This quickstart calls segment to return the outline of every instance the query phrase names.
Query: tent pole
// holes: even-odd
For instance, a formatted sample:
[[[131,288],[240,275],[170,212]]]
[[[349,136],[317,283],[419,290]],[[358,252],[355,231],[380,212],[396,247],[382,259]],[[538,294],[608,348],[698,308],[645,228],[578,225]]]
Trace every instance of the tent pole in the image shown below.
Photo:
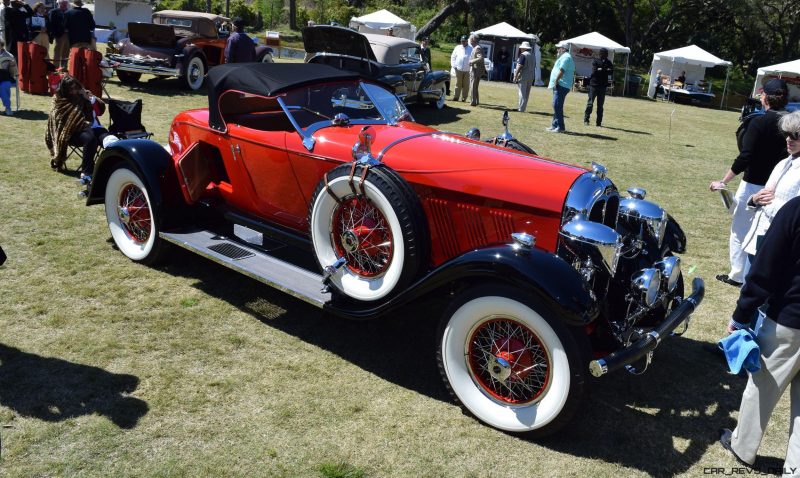
[[[672,87],[674,83],[673,79],[675,58],[673,56],[671,65],[669,78],[670,78],[669,92],[667,95],[667,101],[669,102],[671,99],[671,93]]]
[[[722,96],[720,104],[720,109],[722,109],[725,102],[728,81],[730,69],[729,65],[726,69],[726,77]]]
[[[624,77],[623,92],[622,96],[624,97],[626,96],[626,92],[628,80],[629,66],[630,52],[628,52],[626,58],[625,76]]]

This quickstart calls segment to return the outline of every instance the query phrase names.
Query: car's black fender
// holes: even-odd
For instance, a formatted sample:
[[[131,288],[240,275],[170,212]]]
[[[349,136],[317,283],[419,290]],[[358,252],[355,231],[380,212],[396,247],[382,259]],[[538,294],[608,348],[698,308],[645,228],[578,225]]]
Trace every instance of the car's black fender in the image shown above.
[[[401,75],[388,74],[379,77],[378,80],[394,90],[398,88],[405,88],[405,81]]]
[[[438,83],[443,82],[449,80],[450,76],[449,72],[443,71],[433,71],[427,73],[421,83],[419,89],[422,90],[427,88]]]
[[[686,250],[687,240],[684,232],[676,220],[672,216],[668,214],[667,223],[665,231],[665,236],[662,245],[662,250],[667,246],[672,253],[684,253]]]
[[[366,306],[362,304],[330,302],[324,308],[334,314],[353,319],[368,319],[384,314],[403,305],[436,293],[449,293],[454,287],[476,285],[489,282],[510,285],[549,306],[567,325],[579,327],[587,325],[597,317],[597,304],[584,280],[569,264],[554,254],[536,248],[528,250],[516,248],[509,243],[469,251],[435,268],[394,298],[377,306]]]
[[[105,148],[96,163],[93,177],[89,188],[86,205],[104,204],[106,184],[110,176],[120,163],[127,162],[135,167],[140,177],[147,187],[153,207],[160,211],[164,211],[164,219],[168,220],[173,217],[178,217],[186,207],[183,197],[172,157],[159,143],[149,140],[137,139],[139,140],[120,140]]]
[[[176,68],[181,72],[183,72],[188,62],[192,57],[196,56],[200,56],[207,70],[208,66],[208,62],[205,54],[202,49],[197,46],[193,44],[189,44],[183,48],[181,52],[182,56],[179,56],[176,64]]]
[[[262,57],[267,54],[274,54],[273,48],[261,45],[256,47],[256,57],[258,62],[261,62]]]

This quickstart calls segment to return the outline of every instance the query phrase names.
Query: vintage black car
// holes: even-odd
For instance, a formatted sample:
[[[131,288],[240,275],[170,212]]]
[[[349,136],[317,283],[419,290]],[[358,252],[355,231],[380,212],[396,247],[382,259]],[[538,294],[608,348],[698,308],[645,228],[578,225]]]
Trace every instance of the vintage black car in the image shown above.
[[[339,69],[354,71],[385,84],[407,104],[418,103],[428,103],[440,109],[444,107],[450,76],[447,71],[428,71],[426,64],[422,62],[419,46],[411,40],[386,35],[364,34],[345,28],[333,26],[315,26],[302,29],[302,34],[308,62],[331,65]]]
[[[228,18],[214,14],[186,11],[163,10],[153,14],[152,23],[132,22],[128,24],[129,37],[108,46],[107,57],[116,67],[116,73],[122,83],[136,83],[143,73],[170,77],[175,76],[181,78],[191,90],[201,89],[209,68],[225,62],[224,54],[228,33],[222,29],[223,25],[230,22]],[[264,46],[256,46],[256,55],[259,62],[272,62],[272,49]]]

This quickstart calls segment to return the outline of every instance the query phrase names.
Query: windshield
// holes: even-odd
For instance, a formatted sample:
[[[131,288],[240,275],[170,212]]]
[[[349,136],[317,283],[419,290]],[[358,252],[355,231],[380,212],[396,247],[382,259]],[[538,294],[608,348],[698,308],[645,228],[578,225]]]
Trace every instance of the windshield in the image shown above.
[[[367,122],[382,122],[395,123],[408,115],[408,111],[404,105],[395,95],[378,85],[354,81],[347,81],[302,88],[289,92],[284,96],[283,101],[293,118],[301,129],[305,130],[314,125],[314,129],[328,125],[338,113],[344,113],[352,121],[361,120]]]

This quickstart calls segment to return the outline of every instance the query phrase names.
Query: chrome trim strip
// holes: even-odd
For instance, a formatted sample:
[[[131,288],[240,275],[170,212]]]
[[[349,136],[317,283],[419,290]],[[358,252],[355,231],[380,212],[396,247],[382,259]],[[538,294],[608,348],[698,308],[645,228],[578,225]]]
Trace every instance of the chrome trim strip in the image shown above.
[[[121,63],[113,69],[131,72],[149,74],[161,76],[180,76],[180,70],[175,68],[158,67]]]

